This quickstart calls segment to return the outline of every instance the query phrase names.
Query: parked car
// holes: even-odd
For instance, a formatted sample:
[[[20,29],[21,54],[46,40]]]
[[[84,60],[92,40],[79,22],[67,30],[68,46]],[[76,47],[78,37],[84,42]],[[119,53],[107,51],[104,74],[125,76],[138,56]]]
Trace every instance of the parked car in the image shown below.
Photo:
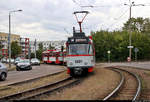
[[[10,61],[13,65],[15,60],[11,58]],[[9,63],[9,58],[7,58],[6,63]]]
[[[12,59],[10,59],[12,64],[16,63],[15,62],[15,60],[11,58]]]
[[[1,61],[2,63],[6,63],[7,61],[7,59],[6,58],[2,58]]]
[[[20,62],[22,59],[18,57],[19,58],[16,58],[14,63],[16,64],[14,65],[17,65],[19,61]]]
[[[0,80],[4,81],[6,79],[8,70],[7,69],[5,65],[0,62]]]
[[[40,61],[36,58],[32,58],[31,61],[31,65],[40,65]]]
[[[30,65],[30,60],[28,59],[25,59],[21,60],[17,63],[16,68],[17,71],[24,70],[31,70],[32,68],[31,63]]]

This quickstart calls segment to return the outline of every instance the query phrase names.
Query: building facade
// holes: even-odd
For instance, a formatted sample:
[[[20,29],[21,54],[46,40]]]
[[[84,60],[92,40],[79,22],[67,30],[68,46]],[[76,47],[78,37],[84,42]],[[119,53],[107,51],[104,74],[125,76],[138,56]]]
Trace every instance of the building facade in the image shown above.
[[[4,33],[0,32],[0,40],[4,46],[3,49],[7,49],[8,47],[8,33]],[[15,41],[20,42],[20,35],[12,34],[11,34],[10,38],[10,42],[11,42]]]
[[[35,51],[35,46],[36,48],[37,51],[39,48],[39,44],[42,43],[44,51],[45,50],[51,49],[49,48],[52,47],[58,50],[62,49],[61,48],[61,46],[65,46],[66,41],[64,40],[60,41],[36,41],[36,45],[35,45],[35,41],[31,41],[30,43],[31,49],[31,53],[34,53]]]
[[[22,55],[24,55],[24,56],[28,54],[29,44],[29,38],[21,38],[20,35],[12,34],[11,33],[10,40],[11,44],[12,42],[17,41],[19,46],[21,46],[22,50]],[[0,51],[0,55],[4,56],[2,57],[7,57],[8,55],[8,33],[4,33],[0,32],[0,39],[1,43],[3,46],[2,50],[1,48]]]

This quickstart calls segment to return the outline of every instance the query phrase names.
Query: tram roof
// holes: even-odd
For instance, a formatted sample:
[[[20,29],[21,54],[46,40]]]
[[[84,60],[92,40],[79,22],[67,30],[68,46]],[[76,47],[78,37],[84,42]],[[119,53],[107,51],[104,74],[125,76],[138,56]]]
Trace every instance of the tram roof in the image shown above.
[[[87,44],[89,41],[89,37],[86,37],[84,32],[79,33],[81,32],[76,33],[78,32],[74,32],[73,35],[73,37],[69,37],[67,43],[72,44]]]

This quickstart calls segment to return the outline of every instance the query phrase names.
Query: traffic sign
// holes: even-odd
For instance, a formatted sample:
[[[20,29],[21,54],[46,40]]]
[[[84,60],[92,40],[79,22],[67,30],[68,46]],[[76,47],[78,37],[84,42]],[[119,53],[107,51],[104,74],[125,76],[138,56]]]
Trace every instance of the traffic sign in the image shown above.
[[[127,46],[127,48],[133,48],[135,46]]]
[[[131,58],[129,57],[127,57],[127,61],[130,62],[131,60]]]
[[[134,52],[138,52],[140,50],[138,48],[134,48]]]

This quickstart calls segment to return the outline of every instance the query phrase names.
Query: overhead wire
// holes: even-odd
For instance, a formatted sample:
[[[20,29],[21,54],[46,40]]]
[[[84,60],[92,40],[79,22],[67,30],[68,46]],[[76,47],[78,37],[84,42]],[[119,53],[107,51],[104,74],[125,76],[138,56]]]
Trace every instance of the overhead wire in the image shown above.
[[[122,17],[128,12],[128,9],[120,15],[117,19],[114,20],[117,20],[108,27],[109,28],[113,26],[118,22],[119,22]]]

